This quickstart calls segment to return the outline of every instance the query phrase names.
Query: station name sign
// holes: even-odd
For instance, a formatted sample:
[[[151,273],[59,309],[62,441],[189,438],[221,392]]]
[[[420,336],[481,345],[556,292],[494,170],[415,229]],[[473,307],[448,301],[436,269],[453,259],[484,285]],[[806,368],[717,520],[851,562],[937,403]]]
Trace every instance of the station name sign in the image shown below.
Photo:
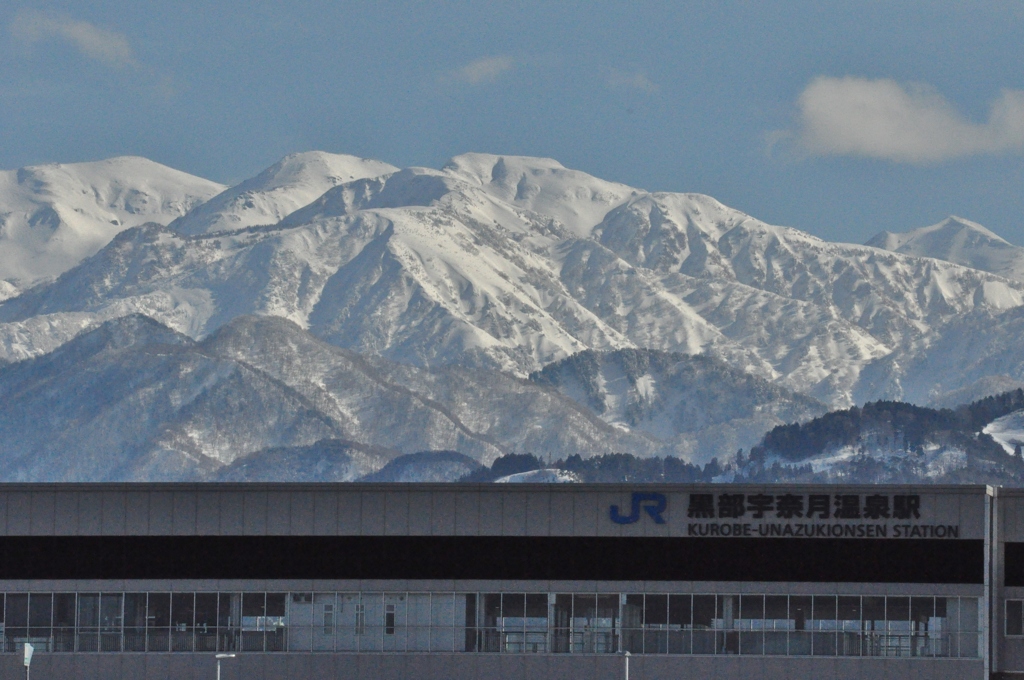
[[[686,514],[686,536],[705,537],[893,538],[960,538],[960,527],[956,524],[921,523],[921,496],[917,494],[795,494],[693,493],[688,495]],[[632,494],[629,514],[624,514],[617,505],[610,506],[610,519],[616,524],[634,524],[645,516],[656,524],[668,523],[664,516],[668,509],[668,499],[664,494],[652,492]]]

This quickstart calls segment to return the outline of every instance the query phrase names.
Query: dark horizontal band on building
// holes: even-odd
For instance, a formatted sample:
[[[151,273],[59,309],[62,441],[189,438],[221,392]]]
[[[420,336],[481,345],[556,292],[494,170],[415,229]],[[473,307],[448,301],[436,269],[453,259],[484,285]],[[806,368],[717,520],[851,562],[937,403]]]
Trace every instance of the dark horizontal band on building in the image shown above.
[[[982,540],[798,539],[583,537],[377,536],[40,536],[0,538],[0,579],[423,579],[669,581],[777,581],[982,584],[985,547]]]

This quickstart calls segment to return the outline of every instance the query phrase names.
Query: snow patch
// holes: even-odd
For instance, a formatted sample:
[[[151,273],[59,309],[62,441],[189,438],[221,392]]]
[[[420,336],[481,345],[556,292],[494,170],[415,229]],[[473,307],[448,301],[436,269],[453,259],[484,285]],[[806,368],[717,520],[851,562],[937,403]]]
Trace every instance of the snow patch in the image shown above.
[[[494,483],[577,483],[581,481],[579,477],[574,473],[558,469],[542,469],[505,476],[494,480]]]
[[[983,432],[991,436],[1009,455],[1014,455],[1016,446],[1024,446],[1024,410],[1020,410],[997,419],[985,426]]]

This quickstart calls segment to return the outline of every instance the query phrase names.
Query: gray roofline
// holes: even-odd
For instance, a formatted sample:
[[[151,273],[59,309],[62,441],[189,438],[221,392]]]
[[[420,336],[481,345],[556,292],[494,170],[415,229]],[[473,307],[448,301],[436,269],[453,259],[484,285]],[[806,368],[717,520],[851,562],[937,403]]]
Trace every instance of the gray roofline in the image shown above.
[[[919,493],[960,494],[1024,495],[1024,488],[996,487],[979,484],[966,485],[890,484],[753,484],[699,483],[695,484],[618,482],[614,483],[522,483],[506,484],[484,483],[397,483],[327,482],[319,483],[297,482],[52,482],[33,483],[0,483],[0,492],[91,491],[120,491],[124,492],[169,491],[173,492],[306,491],[334,492],[379,491],[405,492],[432,491],[463,492],[467,491],[488,492],[542,491],[557,492],[592,491],[631,491],[642,489],[669,491],[742,489],[757,490],[772,488],[783,490],[801,489],[831,492],[837,489],[854,489],[874,492],[887,491],[915,491]]]

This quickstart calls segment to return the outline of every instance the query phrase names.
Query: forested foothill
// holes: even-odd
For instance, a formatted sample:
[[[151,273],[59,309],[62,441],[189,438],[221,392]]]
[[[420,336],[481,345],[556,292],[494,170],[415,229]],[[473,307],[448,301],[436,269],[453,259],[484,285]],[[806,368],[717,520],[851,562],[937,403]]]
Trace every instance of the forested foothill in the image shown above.
[[[461,482],[486,482],[533,470],[556,469],[571,473],[582,482],[599,483],[632,482],[699,483],[715,482],[786,483],[994,483],[1013,486],[1024,484],[1024,461],[1018,444],[1012,454],[983,429],[995,420],[1024,409],[1024,390],[1018,389],[950,409],[933,409],[896,401],[879,401],[826,414],[810,421],[779,426],[768,432],[759,444],[727,461],[712,460],[701,467],[674,457],[642,457],[621,453],[608,453],[585,458],[578,455],[547,462],[532,454],[509,454],[461,478]]]

